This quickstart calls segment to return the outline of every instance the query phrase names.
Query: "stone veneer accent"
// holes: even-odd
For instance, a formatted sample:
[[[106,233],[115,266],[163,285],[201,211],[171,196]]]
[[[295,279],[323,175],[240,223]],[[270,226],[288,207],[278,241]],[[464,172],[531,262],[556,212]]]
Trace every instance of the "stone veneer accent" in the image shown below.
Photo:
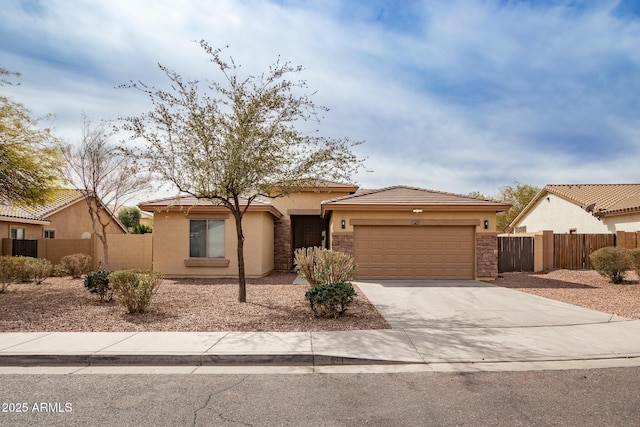
[[[342,252],[348,253],[352,255],[354,254],[354,237],[353,233],[347,232],[341,232],[339,233],[332,233],[331,238],[331,249]]]
[[[476,273],[478,278],[498,278],[498,239],[496,233],[478,233],[476,236]]]
[[[277,270],[287,271],[291,270],[293,266],[292,253],[292,236],[291,221],[287,219],[280,219],[274,223],[274,269]]]

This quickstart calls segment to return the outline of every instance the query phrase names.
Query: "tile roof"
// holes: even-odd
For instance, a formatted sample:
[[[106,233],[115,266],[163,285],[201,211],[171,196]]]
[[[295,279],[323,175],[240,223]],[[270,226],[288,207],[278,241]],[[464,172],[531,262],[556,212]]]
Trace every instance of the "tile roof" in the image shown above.
[[[640,211],[640,184],[572,184],[570,185],[548,185],[544,187],[541,193],[545,191],[556,195],[572,202],[580,205],[585,208],[593,204],[593,214],[596,216],[603,216]]]
[[[210,208],[219,208],[226,209],[222,204],[197,198],[190,196],[177,196],[165,198],[138,203],[138,207],[143,211],[152,212],[171,209],[173,210],[194,209],[200,210]],[[279,217],[283,214],[277,210],[272,204],[270,199],[262,197],[256,197],[251,203],[250,210],[261,210],[270,211],[274,216]],[[241,204],[246,206],[247,199],[242,197]]]
[[[71,189],[60,189],[54,191],[51,196],[51,200],[40,206],[21,206],[8,202],[0,203],[0,217],[16,218],[37,221],[46,221],[48,216],[73,203],[83,198],[82,191]]]
[[[498,210],[507,210],[511,205],[505,202],[491,199],[485,199],[476,197],[407,186],[393,186],[385,188],[372,190],[360,190],[352,195],[329,200],[323,202],[323,206],[328,208],[342,206],[352,206],[356,205],[365,206],[412,206],[433,207],[437,206],[448,207],[463,207],[494,208]]]

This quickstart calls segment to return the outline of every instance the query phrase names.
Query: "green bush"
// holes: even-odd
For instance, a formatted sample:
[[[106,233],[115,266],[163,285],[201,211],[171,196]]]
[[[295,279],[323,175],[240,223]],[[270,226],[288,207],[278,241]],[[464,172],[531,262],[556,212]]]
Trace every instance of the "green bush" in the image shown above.
[[[619,247],[604,247],[590,254],[590,258],[593,269],[603,276],[611,280],[612,283],[618,284],[622,283],[628,270],[632,268],[631,258],[630,257],[627,250]]]
[[[133,270],[122,270],[113,272],[108,276],[115,295],[118,302],[126,308],[128,313],[141,313],[145,312],[150,302],[153,295],[158,288],[162,280],[162,274],[155,272],[145,272]]]
[[[301,248],[296,250],[294,254],[295,259],[296,271],[304,277],[312,287],[323,284],[346,282],[352,280],[357,268],[352,255],[342,252],[316,247],[310,248]]]
[[[346,311],[348,306],[357,295],[351,283],[344,281],[340,282],[320,285],[313,287],[306,292],[305,297],[309,302],[312,310],[317,317],[338,317],[343,315]]]
[[[143,234],[152,233],[152,227],[148,225],[144,224],[139,224],[134,227],[133,226],[132,234]]]
[[[48,260],[43,258],[31,258],[28,263],[32,278],[37,285],[41,284],[45,280],[51,276],[53,271],[53,267],[52,263]]]
[[[113,296],[113,290],[110,284],[109,275],[110,271],[100,269],[86,274],[83,282],[84,286],[89,292],[97,294],[101,302],[108,302],[112,300]]]
[[[64,256],[61,260],[61,264],[66,271],[74,278],[80,278],[83,274],[88,273],[91,269],[92,259],[89,255],[82,253],[77,253],[70,255]]]

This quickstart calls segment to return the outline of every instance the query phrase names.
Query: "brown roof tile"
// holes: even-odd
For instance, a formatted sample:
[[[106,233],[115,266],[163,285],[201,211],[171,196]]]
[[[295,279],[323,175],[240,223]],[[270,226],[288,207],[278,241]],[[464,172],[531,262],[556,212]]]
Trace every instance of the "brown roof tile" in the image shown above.
[[[83,198],[82,192],[72,189],[60,189],[54,191],[51,196],[51,200],[40,206],[22,206],[11,203],[4,203],[0,204],[0,216],[40,221],[46,220],[48,216],[69,205]]]
[[[640,211],[640,184],[573,184],[569,185],[546,185],[542,191],[546,191],[585,207],[595,204],[593,212],[597,216],[604,216],[629,212]]]
[[[352,195],[334,199],[323,202],[323,208],[330,209],[342,206],[353,206],[357,205],[364,206],[412,206],[433,207],[437,206],[456,207],[463,207],[494,208],[499,211],[508,209],[511,205],[505,202],[489,199],[484,199],[476,197],[407,186],[394,186],[385,188],[372,190],[360,190]]]

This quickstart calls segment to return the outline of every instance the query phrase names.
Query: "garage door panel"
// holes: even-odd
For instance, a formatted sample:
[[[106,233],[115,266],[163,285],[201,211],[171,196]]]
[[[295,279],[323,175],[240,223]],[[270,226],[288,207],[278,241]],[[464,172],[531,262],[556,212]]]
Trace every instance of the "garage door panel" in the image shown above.
[[[470,279],[474,278],[475,242],[474,227],[419,227],[397,226],[356,226],[354,242],[355,259],[359,266],[357,274],[359,278],[411,278]]]

